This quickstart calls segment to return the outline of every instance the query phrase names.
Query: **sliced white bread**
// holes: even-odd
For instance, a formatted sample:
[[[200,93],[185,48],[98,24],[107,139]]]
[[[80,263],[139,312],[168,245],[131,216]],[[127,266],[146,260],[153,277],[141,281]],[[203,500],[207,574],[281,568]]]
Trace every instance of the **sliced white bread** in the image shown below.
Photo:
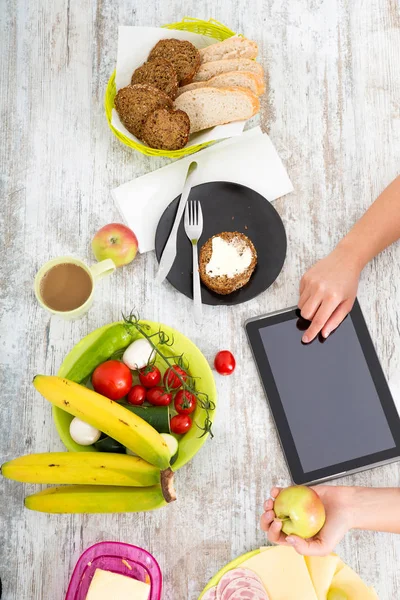
[[[248,89],[256,95],[259,96],[265,92],[265,86],[264,81],[260,76],[250,72],[242,71],[232,71],[234,72],[223,73],[219,74],[204,82],[203,81],[191,83],[178,89],[178,96],[188,91],[202,87],[213,87],[217,88],[226,87],[239,87]]]
[[[247,89],[236,87],[217,88],[204,87],[185,92],[175,100],[175,108],[183,111],[188,114],[190,121],[190,132],[194,133],[201,130],[235,121],[246,120],[252,117],[259,111],[260,105],[258,97]]]
[[[244,58],[242,59],[229,59],[219,60],[202,63],[193,80],[194,81],[206,81],[215,76],[220,74],[235,71],[244,71],[253,73],[263,78],[263,70],[260,64],[253,60]]]
[[[258,49],[256,42],[242,37],[233,36],[221,42],[213,44],[200,50],[201,62],[217,61],[219,60],[237,58],[244,58],[253,59],[257,57]]]

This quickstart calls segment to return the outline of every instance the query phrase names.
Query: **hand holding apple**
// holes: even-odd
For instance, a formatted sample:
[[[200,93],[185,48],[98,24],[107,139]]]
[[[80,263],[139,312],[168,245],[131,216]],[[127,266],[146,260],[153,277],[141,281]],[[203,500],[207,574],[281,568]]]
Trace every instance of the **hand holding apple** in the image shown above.
[[[133,261],[137,253],[138,245],[138,241],[133,231],[125,225],[117,223],[112,223],[103,227],[97,232],[92,241],[92,250],[97,260],[101,261],[108,258],[112,259],[117,267],[126,265]]]
[[[316,492],[310,487],[300,486],[292,486],[282,490],[274,501],[274,510],[276,517],[282,521],[282,532],[288,535],[294,534],[304,539],[312,538],[320,531],[325,522],[325,511],[323,503]]]
[[[349,529],[354,527],[357,498],[356,488],[351,487],[327,485],[319,485],[310,489],[314,491],[323,503],[326,515],[326,520],[321,530],[313,537],[306,539],[292,533],[287,536],[282,529],[288,521],[283,522],[277,515],[275,510],[279,511],[279,503],[285,499],[286,493],[281,497],[284,490],[275,487],[270,491],[271,497],[264,504],[264,512],[261,518],[261,529],[266,532],[270,542],[293,547],[300,555],[317,556],[324,556],[331,553]],[[276,504],[279,496],[281,499],[276,507]]]

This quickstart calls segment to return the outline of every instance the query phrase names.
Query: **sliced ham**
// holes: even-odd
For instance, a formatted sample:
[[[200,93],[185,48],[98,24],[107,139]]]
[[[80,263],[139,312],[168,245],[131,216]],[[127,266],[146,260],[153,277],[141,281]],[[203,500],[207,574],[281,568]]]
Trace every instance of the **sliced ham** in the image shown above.
[[[240,588],[234,592],[234,593],[230,598],[230,600],[269,600],[269,599],[265,591],[259,590],[256,588]]]
[[[261,585],[262,589],[264,589],[261,581],[257,574],[249,569],[239,568],[228,571],[223,577],[222,577],[218,584],[217,589],[217,594],[216,596],[217,600],[222,600],[222,595],[226,587],[233,581],[240,578],[246,577],[252,579]]]
[[[222,593],[221,600],[231,600],[236,594],[236,592],[244,590],[257,592],[255,591],[261,592],[263,600],[265,600],[266,594],[265,589],[262,584],[255,580],[249,577],[239,577],[228,584]]]
[[[202,600],[216,600],[217,596],[217,589],[216,587],[212,587],[202,596]]]

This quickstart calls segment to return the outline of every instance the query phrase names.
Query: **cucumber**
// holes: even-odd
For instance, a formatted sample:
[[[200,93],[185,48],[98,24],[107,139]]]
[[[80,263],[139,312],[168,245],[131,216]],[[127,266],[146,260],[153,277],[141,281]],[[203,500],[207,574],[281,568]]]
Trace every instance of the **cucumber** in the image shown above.
[[[170,414],[168,406],[136,406],[129,404],[124,404],[120,404],[144,420],[160,433],[170,433]]]
[[[117,441],[110,437],[104,437],[95,443],[94,446],[98,452],[120,453],[125,453],[125,447]]]
[[[176,460],[178,456],[179,446],[178,441],[173,435],[166,433],[161,433],[161,437],[163,438],[169,449],[171,453],[171,457],[170,464],[173,465],[173,464]]]
[[[126,325],[118,323],[109,328],[87,348],[64,376],[67,379],[77,383],[81,383],[87,379],[98,365],[106,361],[118,351],[127,347],[137,336],[137,330],[130,332]]]

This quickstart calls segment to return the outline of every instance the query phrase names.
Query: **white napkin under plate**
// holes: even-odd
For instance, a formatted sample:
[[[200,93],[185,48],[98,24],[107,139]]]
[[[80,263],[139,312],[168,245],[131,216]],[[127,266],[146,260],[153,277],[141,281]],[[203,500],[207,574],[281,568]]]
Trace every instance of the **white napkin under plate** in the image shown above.
[[[140,253],[146,252],[154,249],[156,228],[165,209],[182,191],[188,167],[191,161],[195,160],[198,164],[193,185],[216,181],[228,181],[244,185],[258,192],[268,200],[272,201],[293,191],[293,187],[285,168],[268,135],[262,133],[258,126],[247,131],[240,137],[231,138],[122,185],[111,192],[126,223],[135,233],[138,239]]]
[[[163,28],[120,26],[118,30],[118,45],[115,83],[117,91],[130,84],[133,71],[145,62],[151,50],[160,39],[173,38],[189,41],[200,49],[218,41],[206,36],[181,30],[172,30]],[[203,143],[240,135],[243,131],[246,121],[240,121],[218,126],[191,135],[187,146]],[[138,142],[140,141],[126,129],[120,120],[117,112],[113,108],[111,121],[113,126],[131,140]]]

